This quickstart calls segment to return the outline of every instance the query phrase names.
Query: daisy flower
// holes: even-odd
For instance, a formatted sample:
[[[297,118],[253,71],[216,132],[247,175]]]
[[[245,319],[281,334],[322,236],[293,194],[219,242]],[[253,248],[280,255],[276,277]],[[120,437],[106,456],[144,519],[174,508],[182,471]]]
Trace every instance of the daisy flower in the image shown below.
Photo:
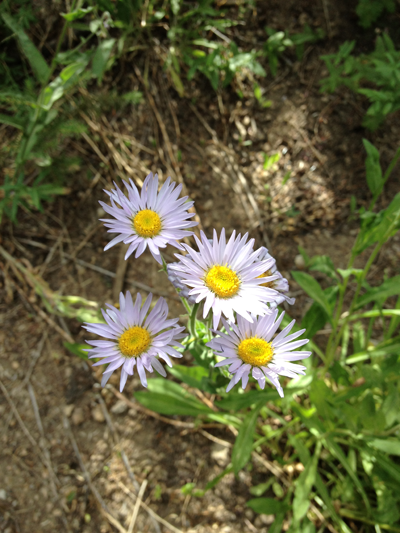
[[[281,331],[278,335],[274,336],[284,316],[284,311],[277,320],[278,310],[271,310],[270,313],[251,322],[239,316],[237,325],[227,323],[223,318],[222,322],[227,333],[215,332],[220,336],[207,343],[207,346],[214,350],[216,355],[226,358],[217,363],[216,367],[230,365],[228,370],[233,376],[226,390],[228,393],[241,379],[243,390],[247,385],[250,372],[263,390],[266,377],[275,386],[280,396],[284,396],[282,387],[279,382],[279,375],[294,378],[299,374],[304,375],[306,367],[292,362],[309,357],[312,352],[295,350],[307,343],[308,339],[294,340],[304,333],[305,329],[289,334],[295,322],[295,319]]]
[[[178,319],[168,319],[168,306],[164,298],[159,298],[153,309],[148,313],[152,299],[152,293],[148,296],[143,305],[141,295],[137,294],[135,304],[133,302],[131,294],[128,290],[125,296],[120,292],[120,309],[106,303],[108,309],[101,312],[107,324],[95,323],[85,323],[84,328],[88,331],[106,338],[107,340],[85,341],[95,348],[87,349],[90,358],[102,358],[92,366],[109,364],[103,375],[101,385],[105,386],[111,375],[115,370],[121,367],[120,392],[122,392],[129,375],[133,375],[135,364],[142,384],[147,388],[147,382],[145,370],[152,373],[154,368],[158,373],[165,377],[167,373],[157,357],[163,359],[171,368],[172,364],[169,355],[180,359],[182,355],[174,347],[184,347],[178,340],[185,336],[182,332],[185,328],[176,326]]]
[[[215,229],[212,244],[201,231],[201,240],[195,237],[199,252],[184,244],[183,246],[188,252],[187,256],[176,255],[180,262],[173,264],[173,271],[183,284],[191,288],[189,295],[196,298],[196,303],[204,300],[203,318],[206,317],[212,307],[214,329],[217,329],[222,313],[229,321],[234,322],[234,312],[251,322],[253,320],[250,314],[263,315],[269,311],[267,303],[275,302],[281,294],[276,290],[262,285],[266,282],[279,278],[275,275],[259,280],[259,276],[274,266],[274,259],[258,260],[259,250],[253,252],[254,238],[247,242],[248,234],[236,236],[235,230],[227,243],[225,236],[225,230],[222,229],[219,241]]]
[[[124,258],[126,259],[136,250],[136,259],[144,252],[147,246],[158,263],[163,264],[159,248],[165,248],[167,244],[171,244],[177,248],[183,250],[178,241],[194,233],[184,230],[194,226],[198,223],[187,219],[193,218],[194,214],[187,211],[195,202],[186,202],[188,196],[178,199],[183,185],[176,186],[169,176],[158,193],[158,176],[150,173],[145,180],[140,194],[131,179],[129,184],[123,181],[128,193],[127,198],[114,182],[115,190],[105,191],[110,197],[111,207],[101,201],[99,202],[106,212],[115,219],[101,219],[109,229],[108,233],[119,233],[119,235],[111,240],[103,250],[107,250],[121,241],[130,245]]]
[[[273,265],[265,272],[258,277],[260,278],[264,278],[268,277],[270,279],[261,285],[263,286],[273,288],[281,293],[274,302],[271,302],[270,306],[274,308],[281,304],[284,300],[285,301],[292,306],[295,302],[295,298],[291,298],[285,294],[281,294],[289,292],[289,284],[287,279],[283,277],[281,273],[277,270],[275,258]],[[262,246],[259,250],[260,254],[258,259],[261,261],[264,261],[268,259],[273,259],[273,257],[268,253],[268,249]]]

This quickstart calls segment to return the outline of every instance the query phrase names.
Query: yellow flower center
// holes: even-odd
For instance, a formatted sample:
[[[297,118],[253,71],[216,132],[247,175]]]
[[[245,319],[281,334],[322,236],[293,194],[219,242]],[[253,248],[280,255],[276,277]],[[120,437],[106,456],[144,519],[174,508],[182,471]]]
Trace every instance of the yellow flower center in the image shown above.
[[[274,288],[276,280],[271,281],[267,282],[266,282],[260,285],[268,288]],[[273,275],[273,273],[269,270],[257,277],[257,279],[262,278],[268,277]]]
[[[139,236],[146,238],[157,236],[160,231],[162,226],[161,224],[161,220],[158,214],[153,211],[149,209],[139,211],[134,217],[133,220],[133,225],[134,229]]]
[[[209,289],[215,293],[219,298],[231,298],[237,293],[240,287],[240,280],[234,271],[227,267],[218,265],[214,265],[207,274],[205,278],[205,283]]]
[[[238,347],[238,354],[244,363],[259,367],[264,366],[272,360],[273,356],[273,349],[270,343],[262,339],[254,337],[241,341]]]
[[[119,348],[122,354],[126,357],[136,357],[142,354],[148,347],[151,341],[151,337],[148,331],[142,327],[134,326],[125,331],[120,337],[118,342]]]

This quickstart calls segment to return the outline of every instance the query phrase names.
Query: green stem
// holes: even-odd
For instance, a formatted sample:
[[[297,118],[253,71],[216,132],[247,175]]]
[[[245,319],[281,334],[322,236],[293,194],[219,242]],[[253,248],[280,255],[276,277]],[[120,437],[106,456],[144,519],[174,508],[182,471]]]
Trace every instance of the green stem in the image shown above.
[[[346,509],[339,509],[339,514],[344,517],[353,519],[354,520],[362,522],[366,524],[373,525],[377,525],[382,529],[390,531],[392,531],[400,533],[400,529],[387,524],[377,524],[376,521],[370,520],[366,518],[362,517],[357,514],[355,514],[350,511]]]
[[[389,328],[386,335],[385,340],[390,339],[394,334],[396,329],[400,322],[400,317],[398,316],[393,316],[390,321]],[[398,298],[394,309],[399,309],[400,311],[400,295]]]
[[[189,330],[192,336],[196,337],[197,338],[196,324],[196,320],[198,309],[200,305],[200,303],[198,303],[193,306],[189,319]]]
[[[337,306],[335,315],[333,321],[332,331],[329,337],[326,350],[326,359],[325,363],[324,374],[331,364],[335,354],[335,350],[332,349],[332,345],[334,341],[337,329],[342,312],[344,300],[345,295],[350,276],[343,281],[339,288],[339,298]],[[354,262],[356,256],[354,252],[352,251],[347,268],[348,269],[352,269]],[[358,241],[359,236],[357,236],[356,240],[352,249],[352,250],[356,249]]]
[[[360,291],[367,275],[376,257],[380,251],[384,243],[378,243],[375,247],[359,279],[358,280],[356,290],[353,298],[347,315],[344,320],[342,325],[332,345],[331,352],[329,359],[332,363],[332,353],[334,358],[334,356],[336,349],[340,342],[343,332],[344,328],[347,324],[357,302]]]
[[[396,164],[400,157],[400,147],[399,147],[396,152],[394,157],[388,167],[382,179],[382,191],[386,182],[389,178]],[[379,196],[379,193],[377,196],[373,198],[369,207],[369,211],[373,211],[372,210]]]
[[[57,57],[60,51],[63,42],[65,37],[66,32],[69,26],[69,21],[65,20],[61,33],[56,46],[56,50],[52,60],[50,66],[49,74],[46,81],[44,82],[43,87],[44,88],[47,84],[55,70],[57,63]],[[73,0],[72,3],[70,12],[74,12],[77,1],[78,0]]]

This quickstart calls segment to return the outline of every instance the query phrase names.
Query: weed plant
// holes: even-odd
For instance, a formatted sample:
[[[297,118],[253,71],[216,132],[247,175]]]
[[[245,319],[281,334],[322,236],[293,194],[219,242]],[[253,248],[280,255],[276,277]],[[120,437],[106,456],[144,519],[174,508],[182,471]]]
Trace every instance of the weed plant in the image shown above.
[[[375,49],[372,53],[355,56],[351,54],[356,41],[345,42],[336,54],[322,56],[330,75],[321,81],[321,91],[334,92],[339,86],[345,86],[357,93],[366,96],[370,104],[363,121],[363,125],[369,129],[373,130],[380,126],[388,115],[400,110],[400,51],[396,49],[388,34],[377,37]]]
[[[384,174],[381,169],[378,150],[365,139],[367,183],[372,196],[369,208],[354,211],[360,222],[360,229],[351,250],[349,262],[346,269],[336,269],[329,255],[309,257],[301,248],[307,270],[325,275],[324,289],[312,275],[304,271],[292,271],[293,277],[313,301],[300,324],[310,339],[323,330],[330,335],[324,347],[312,340],[306,346],[314,355],[305,361],[306,373],[286,383],[283,398],[274,390],[263,390],[254,382],[244,391],[224,392],[231,375],[215,365],[219,359],[210,347],[210,340],[216,332],[211,328],[212,310],[204,321],[197,317],[199,304],[194,302],[187,289],[178,291],[188,312],[188,334],[178,351],[191,353],[194,361],[190,366],[175,364],[167,370],[176,380],[156,378],[141,382],[148,386],[148,392],[134,391],[134,398],[147,408],[164,415],[195,416],[196,423],[217,422],[230,428],[236,436],[232,449],[230,464],[220,474],[203,486],[190,483],[182,487],[182,492],[200,498],[226,475],[232,472],[237,476],[242,469],[252,471],[252,461],[260,462],[270,470],[265,480],[249,489],[253,496],[246,504],[257,513],[275,516],[269,532],[281,533],[284,522],[289,524],[289,533],[311,533],[324,530],[328,521],[336,531],[351,533],[350,521],[362,524],[364,531],[398,531],[400,468],[399,463],[400,401],[399,392],[400,352],[400,275],[385,279],[377,286],[370,286],[366,279],[382,247],[400,230],[400,192],[385,209],[375,212],[375,205],[400,155],[400,148]],[[361,254],[367,259],[363,268],[355,268],[354,264]],[[84,358],[80,345],[67,347]],[[291,320],[287,314],[280,327],[286,327]],[[205,395],[211,400],[205,404],[198,399]],[[89,330],[99,332],[99,326],[92,324]],[[163,262],[163,271],[170,273],[170,267]],[[95,348],[93,357],[106,348]],[[262,460],[260,453],[267,454],[268,461]]]

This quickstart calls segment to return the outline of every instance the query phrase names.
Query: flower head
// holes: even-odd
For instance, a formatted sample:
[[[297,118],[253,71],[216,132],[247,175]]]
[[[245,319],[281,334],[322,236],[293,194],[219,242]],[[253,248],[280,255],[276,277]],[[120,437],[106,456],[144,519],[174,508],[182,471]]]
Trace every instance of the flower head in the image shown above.
[[[107,324],[95,323],[85,323],[84,328],[88,331],[99,335],[109,340],[85,341],[94,348],[87,350],[90,358],[102,358],[92,366],[110,364],[103,374],[102,387],[106,384],[112,373],[121,366],[120,392],[122,392],[127,380],[128,375],[133,375],[135,364],[142,384],[147,387],[146,370],[152,373],[154,368],[158,373],[165,377],[166,373],[157,356],[165,361],[168,365],[172,366],[169,356],[180,358],[183,356],[174,347],[184,347],[177,341],[185,336],[182,332],[185,328],[176,326],[178,319],[168,319],[168,306],[164,298],[159,298],[153,309],[148,313],[152,299],[152,293],[148,296],[143,305],[141,296],[138,292],[135,303],[133,303],[131,292],[127,291],[125,296],[120,292],[120,310],[107,303],[107,311],[101,310]]]
[[[268,278],[263,285],[263,286],[272,288],[279,291],[279,295],[275,301],[270,303],[270,307],[274,308],[281,304],[284,300],[285,301],[292,306],[295,302],[295,298],[291,298],[285,294],[289,291],[289,284],[286,278],[283,277],[281,273],[277,269],[276,262],[274,258],[274,262],[270,268],[265,272],[258,277],[263,278]],[[269,253],[267,248],[261,247],[259,250],[260,254],[257,260],[264,261],[273,258]]]
[[[278,335],[274,336],[284,316],[284,311],[277,320],[278,310],[271,310],[268,314],[251,322],[239,316],[237,325],[227,323],[224,319],[222,321],[227,333],[217,332],[219,336],[209,342],[207,346],[214,350],[217,355],[226,358],[215,365],[217,367],[229,365],[229,371],[233,376],[226,390],[227,392],[242,379],[242,389],[247,386],[250,371],[263,390],[265,386],[265,378],[269,379],[276,388],[280,396],[284,396],[282,387],[279,382],[279,375],[293,378],[300,374],[304,375],[306,367],[291,362],[309,357],[312,352],[304,351],[293,351],[307,343],[308,339],[294,340],[304,333],[305,329],[289,334],[295,322],[295,319],[281,331]]]
[[[198,224],[189,220],[195,214],[187,212],[194,202],[186,202],[187,197],[178,199],[183,185],[176,186],[169,177],[158,192],[158,176],[150,173],[145,180],[140,194],[131,179],[129,184],[123,181],[128,193],[127,198],[114,182],[115,190],[105,191],[110,197],[111,207],[101,201],[99,202],[105,211],[115,219],[101,219],[109,229],[108,232],[121,234],[114,238],[106,245],[105,251],[121,241],[130,245],[124,258],[126,259],[136,250],[135,257],[139,257],[148,246],[154,258],[162,265],[160,248],[165,248],[167,244],[171,244],[177,248],[182,249],[178,241],[183,238],[192,235],[192,232],[184,230]]]
[[[196,298],[197,303],[205,299],[203,317],[206,317],[212,307],[214,328],[217,328],[222,314],[234,323],[234,312],[250,321],[253,320],[250,314],[263,315],[269,311],[268,303],[275,302],[281,294],[276,290],[262,285],[271,278],[259,279],[259,276],[274,266],[274,259],[258,260],[259,250],[253,251],[254,239],[247,241],[247,233],[242,237],[234,232],[226,243],[225,230],[222,229],[219,241],[215,229],[212,244],[201,231],[201,240],[194,236],[200,252],[197,252],[187,245],[183,245],[188,253],[187,257],[175,254],[179,261],[173,264],[173,271],[182,284],[191,288],[189,295]]]

